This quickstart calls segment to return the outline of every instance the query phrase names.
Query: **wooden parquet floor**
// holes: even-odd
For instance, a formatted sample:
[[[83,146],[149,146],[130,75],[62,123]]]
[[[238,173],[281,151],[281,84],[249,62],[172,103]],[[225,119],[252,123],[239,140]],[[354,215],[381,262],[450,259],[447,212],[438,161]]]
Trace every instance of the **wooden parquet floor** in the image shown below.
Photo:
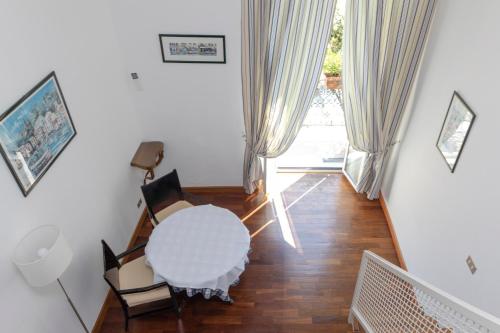
[[[341,174],[305,174],[281,193],[281,197],[263,204],[262,194],[249,199],[239,191],[196,190],[194,194],[200,201],[228,208],[242,218],[252,237],[250,263],[241,277],[241,283],[229,291],[236,302],[230,306],[215,299],[207,301],[200,296],[186,299],[180,321],[172,312],[164,312],[130,320],[129,333],[164,333],[173,332],[196,333],[247,333],[310,332],[315,333],[330,332],[351,332],[347,318],[363,250],[367,249],[397,264],[397,258],[383,212],[378,201],[370,201],[353,190],[347,180]],[[123,318],[119,304],[114,297],[101,328],[102,333],[113,333],[124,332]],[[149,223],[144,223],[137,243],[146,241],[152,229]]]

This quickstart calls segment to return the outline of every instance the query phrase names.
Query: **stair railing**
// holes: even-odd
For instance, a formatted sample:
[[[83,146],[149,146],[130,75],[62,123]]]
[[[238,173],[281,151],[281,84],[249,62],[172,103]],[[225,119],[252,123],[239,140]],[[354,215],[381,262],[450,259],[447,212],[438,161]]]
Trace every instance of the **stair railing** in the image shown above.
[[[348,321],[353,325],[353,331],[359,331],[360,325],[366,333],[432,333],[436,332],[443,333],[500,333],[500,319],[478,309],[417,278],[369,251],[364,251]]]

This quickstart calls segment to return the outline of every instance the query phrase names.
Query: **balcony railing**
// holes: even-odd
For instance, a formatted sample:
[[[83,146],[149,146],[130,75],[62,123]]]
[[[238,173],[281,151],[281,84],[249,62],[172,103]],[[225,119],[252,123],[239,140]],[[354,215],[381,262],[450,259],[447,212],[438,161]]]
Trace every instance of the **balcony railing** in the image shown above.
[[[344,118],[342,100],[342,91],[339,89],[329,89],[326,84],[326,80],[324,77],[318,86],[309,110],[302,127],[295,141],[289,150],[277,159],[277,164],[279,168],[321,168],[334,169],[342,167],[347,141]]]

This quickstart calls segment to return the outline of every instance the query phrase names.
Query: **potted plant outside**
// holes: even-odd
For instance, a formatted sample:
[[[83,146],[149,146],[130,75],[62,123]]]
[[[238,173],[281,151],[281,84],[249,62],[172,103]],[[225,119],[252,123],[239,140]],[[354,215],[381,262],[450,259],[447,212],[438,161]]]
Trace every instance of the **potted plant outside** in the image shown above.
[[[340,52],[334,52],[330,49],[328,49],[323,67],[323,72],[326,77],[326,85],[328,89],[341,89],[342,85],[341,73],[342,69],[342,57]]]

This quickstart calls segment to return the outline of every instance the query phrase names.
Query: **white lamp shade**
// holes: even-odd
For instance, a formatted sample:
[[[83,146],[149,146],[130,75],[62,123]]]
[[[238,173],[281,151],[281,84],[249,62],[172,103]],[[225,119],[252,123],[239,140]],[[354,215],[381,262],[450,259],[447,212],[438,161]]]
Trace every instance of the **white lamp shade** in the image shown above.
[[[14,253],[13,261],[22,273],[29,284],[36,287],[44,286],[54,281],[59,278],[69,265],[72,259],[73,253],[66,240],[57,226],[51,225],[43,225],[32,230],[23,238],[17,246]]]

